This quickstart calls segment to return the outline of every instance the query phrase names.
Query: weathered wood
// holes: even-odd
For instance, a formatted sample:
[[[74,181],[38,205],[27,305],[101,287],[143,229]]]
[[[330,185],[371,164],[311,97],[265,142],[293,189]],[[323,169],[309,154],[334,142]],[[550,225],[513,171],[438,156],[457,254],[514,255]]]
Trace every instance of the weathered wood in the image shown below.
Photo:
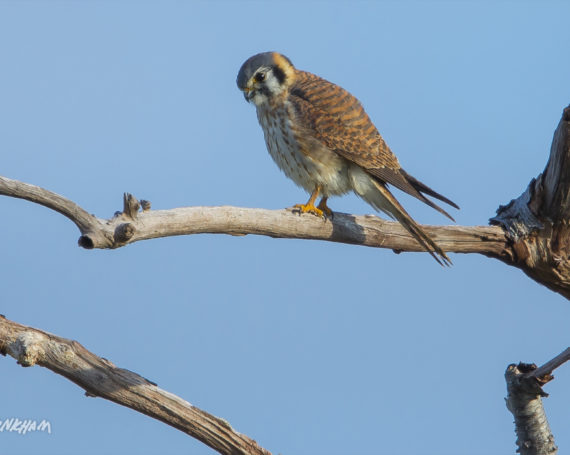
[[[208,233],[239,235],[255,234],[281,238],[312,239],[391,249],[397,252],[412,251],[423,251],[421,247],[399,223],[382,220],[374,216],[358,216],[336,213],[334,219],[326,220],[310,215],[295,215],[294,210],[269,210],[232,207],[189,207],[166,210],[151,210],[148,200],[141,204],[131,195],[125,194],[123,211],[108,220],[95,217],[68,199],[36,186],[0,177],[0,194],[30,200],[62,213],[74,222],[80,231],[79,245],[85,248],[117,248],[137,241],[169,236]],[[477,253],[496,258],[521,269],[531,278],[570,299],[570,106],[565,110],[555,133],[549,160],[543,173],[531,181],[526,191],[517,199],[499,208],[495,217],[490,220],[492,226],[424,226],[425,230],[445,252]]]
[[[20,365],[27,367],[35,365],[39,365],[65,377],[83,388],[88,396],[101,397],[140,412],[165,423],[199,440],[221,454],[271,455],[268,451],[262,448],[252,439],[234,430],[228,422],[203,411],[184,400],[164,390],[136,373],[118,367],[109,361],[90,352],[77,342],[8,320],[0,315],[0,354],[13,356]]]
[[[82,234],[78,243],[85,248],[117,248],[139,241],[162,237],[208,233],[238,235],[256,234],[279,238],[312,239],[391,249],[400,252],[408,251],[421,252],[422,248],[412,236],[397,222],[383,220],[373,215],[358,216],[335,212],[333,219],[322,219],[310,214],[299,215],[291,209],[271,210],[223,206],[219,207],[185,207],[166,210],[149,210],[149,201],[144,201],[146,209],[139,213],[139,203],[131,194],[125,194],[123,211],[108,220],[97,218],[66,198],[36,186],[0,177],[0,194],[30,200],[60,212],[76,224]],[[495,257],[510,254],[507,248],[507,240],[501,228],[489,226],[425,226],[425,230],[445,251],[461,253],[478,253]]]
[[[138,202],[132,195],[125,194],[123,209],[110,219],[100,219],[90,214],[69,199],[33,185],[0,177],[0,195],[26,199],[60,212],[74,222],[80,231],[79,245],[85,248],[117,248],[137,241],[169,236],[208,233],[239,235],[255,234],[281,238],[314,239],[404,251],[422,251],[421,247],[398,223],[382,220],[374,216],[357,216],[337,212],[332,220],[319,219],[311,215],[297,215],[290,209],[274,211],[233,207],[189,207],[167,210],[151,210],[149,201]],[[447,252],[484,254],[520,268],[530,277],[570,299],[570,105],[565,111],[554,135],[550,156],[544,172],[530,182],[526,191],[517,199],[499,209],[490,226],[424,226],[426,232]],[[84,388],[88,395],[106,398],[160,420],[193,436],[221,453],[269,454],[251,439],[234,431],[227,422],[202,411],[134,373],[121,369],[89,352],[78,343],[0,318],[0,353],[14,356],[24,367],[38,364],[66,377]],[[546,419],[540,397],[545,395],[540,386],[551,379],[550,373],[556,366],[570,357],[570,349],[540,368],[523,364],[509,366],[506,375],[509,393],[507,405],[516,417],[519,449],[524,455],[557,453]]]
[[[549,158],[545,169],[537,178],[532,180],[523,195],[497,210],[497,215],[490,220],[491,224],[503,226],[513,252],[512,256],[504,255],[500,259],[523,270],[531,278],[570,299],[570,105],[564,111],[554,135]]]
[[[549,395],[543,391],[542,386],[553,379],[552,371],[570,359],[570,347],[565,351],[539,368],[532,364],[519,363],[518,365],[512,364],[508,366],[505,375],[508,394],[506,401],[507,407],[514,416],[518,450],[521,455],[552,455],[557,453],[557,448],[547,420],[541,397],[545,397]]]

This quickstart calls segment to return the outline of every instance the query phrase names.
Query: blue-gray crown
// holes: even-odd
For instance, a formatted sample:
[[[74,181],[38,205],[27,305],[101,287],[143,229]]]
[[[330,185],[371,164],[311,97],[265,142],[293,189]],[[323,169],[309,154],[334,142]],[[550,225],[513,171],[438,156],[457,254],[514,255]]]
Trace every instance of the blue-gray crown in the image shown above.
[[[264,52],[255,55],[246,60],[240,68],[236,81],[238,87],[242,90],[246,87],[247,83],[254,73],[261,67],[265,66],[270,67],[275,65],[275,60],[274,58],[275,52]],[[292,65],[288,57],[282,56],[288,63]]]

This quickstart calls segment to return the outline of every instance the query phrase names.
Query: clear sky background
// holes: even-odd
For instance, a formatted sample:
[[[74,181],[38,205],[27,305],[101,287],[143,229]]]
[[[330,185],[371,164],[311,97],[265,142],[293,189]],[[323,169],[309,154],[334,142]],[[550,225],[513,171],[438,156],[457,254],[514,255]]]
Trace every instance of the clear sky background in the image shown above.
[[[546,164],[554,131],[570,98],[570,2],[363,2],[1,1],[0,6],[0,175],[32,183],[65,195],[99,217],[108,218],[121,208],[123,191],[151,201],[154,209],[202,205],[229,205],[278,209],[306,201],[307,195],[282,175],[267,153],[253,106],[247,105],[234,83],[241,63],[254,53],[277,49],[298,66],[338,83],[358,97],[406,170],[459,204],[462,211],[452,213],[460,225],[486,225],[499,205],[519,196]],[[451,255],[455,266],[444,270],[428,256],[322,242],[207,235],[151,240],[112,251],[89,251],[77,248],[78,229],[61,215],[29,202],[0,197],[0,312],[13,320],[76,340],[95,353],[140,374],[203,409],[225,419],[275,454],[502,454],[515,452],[514,426],[504,403],[506,365],[520,361],[544,363],[569,345],[570,302],[500,262],[477,255]],[[23,369],[11,358],[1,358],[0,418],[49,419],[53,434],[0,434],[0,453],[4,454],[209,454],[213,451],[173,428],[99,398],[87,398],[75,384],[41,367]],[[559,368],[544,405],[561,451],[570,451],[570,366]],[[399,193],[410,213],[422,224],[447,224],[442,215]],[[330,200],[333,210],[359,214],[374,212],[354,195]]]

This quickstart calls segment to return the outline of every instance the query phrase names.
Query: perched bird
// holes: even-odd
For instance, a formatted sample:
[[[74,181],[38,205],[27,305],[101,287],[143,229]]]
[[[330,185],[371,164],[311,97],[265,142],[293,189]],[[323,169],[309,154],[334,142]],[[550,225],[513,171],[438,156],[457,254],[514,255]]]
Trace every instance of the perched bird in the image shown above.
[[[298,185],[311,194],[307,203],[294,206],[302,213],[310,213],[320,216],[333,216],[327,205],[327,199],[331,196],[344,194],[353,191],[372,206],[400,222],[429,254],[441,264],[449,265],[451,261],[445,253],[410,216],[388,189],[389,184],[417,198],[454,221],[448,213],[425,196],[429,195],[457,208],[456,204],[419,181],[404,171],[357,99],[344,89],[313,74],[296,69],[288,58],[276,52],[265,52],[254,55],[244,62],[237,75],[237,86],[244,94],[246,101],[254,103],[269,153],[283,172]],[[314,204],[320,194],[322,197],[318,206]]]

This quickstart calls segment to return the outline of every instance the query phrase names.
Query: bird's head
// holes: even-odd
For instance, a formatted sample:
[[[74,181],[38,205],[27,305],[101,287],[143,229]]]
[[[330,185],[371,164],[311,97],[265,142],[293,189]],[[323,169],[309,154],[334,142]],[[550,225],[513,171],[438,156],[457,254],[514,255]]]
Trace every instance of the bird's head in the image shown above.
[[[246,101],[253,102],[257,107],[280,95],[290,86],[293,81],[295,73],[295,68],[289,59],[283,55],[275,52],[265,52],[254,55],[244,62],[239,71],[236,82],[239,89],[243,91]]]

